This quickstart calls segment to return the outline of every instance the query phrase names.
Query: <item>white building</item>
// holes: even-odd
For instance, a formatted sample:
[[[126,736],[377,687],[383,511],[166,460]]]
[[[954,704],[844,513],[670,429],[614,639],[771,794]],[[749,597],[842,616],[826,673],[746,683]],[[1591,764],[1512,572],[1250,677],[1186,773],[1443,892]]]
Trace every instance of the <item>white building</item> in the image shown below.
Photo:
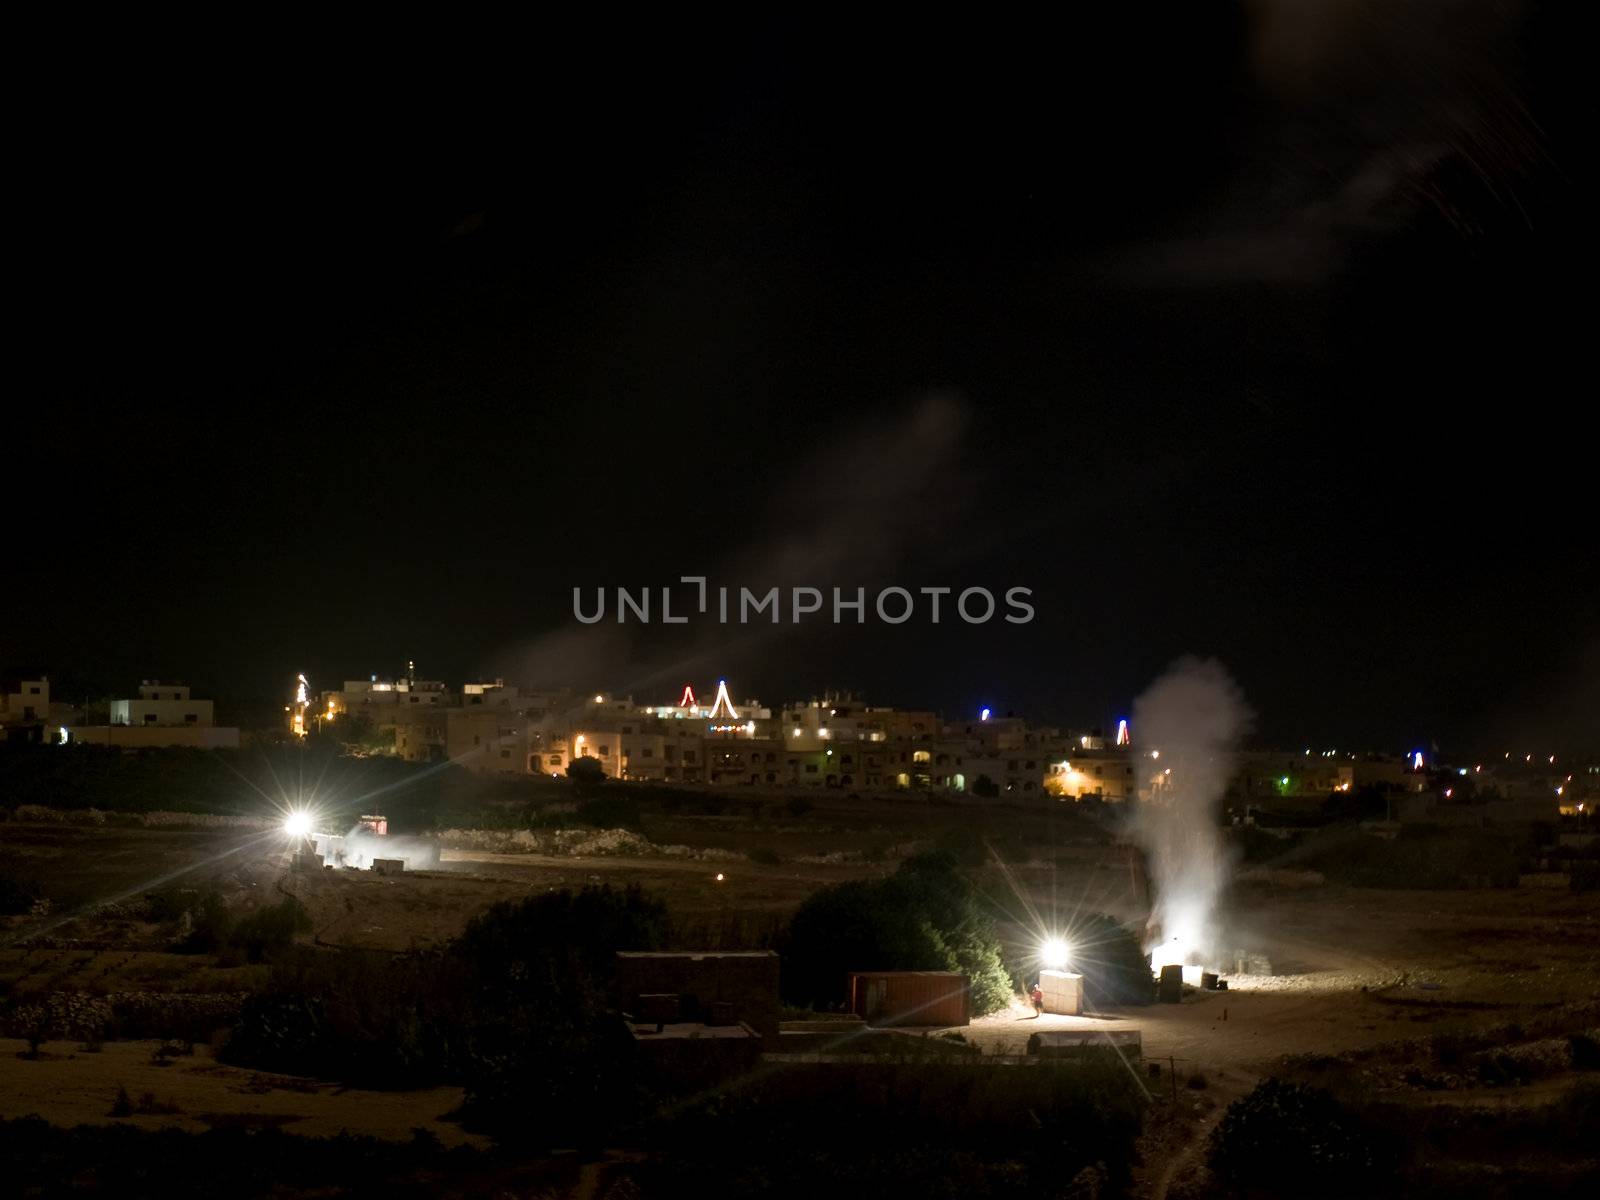
[[[166,747],[219,748],[238,748],[240,732],[236,727],[215,727],[213,701],[193,698],[190,686],[147,680],[140,684],[138,697],[112,700],[109,706],[109,725],[79,725],[64,730],[72,743],[111,746],[126,750]]]
[[[114,700],[110,702],[109,719],[113,726],[192,726],[206,727],[214,725],[214,705],[212,701],[192,698],[190,686],[143,680],[140,686],[138,698]]]

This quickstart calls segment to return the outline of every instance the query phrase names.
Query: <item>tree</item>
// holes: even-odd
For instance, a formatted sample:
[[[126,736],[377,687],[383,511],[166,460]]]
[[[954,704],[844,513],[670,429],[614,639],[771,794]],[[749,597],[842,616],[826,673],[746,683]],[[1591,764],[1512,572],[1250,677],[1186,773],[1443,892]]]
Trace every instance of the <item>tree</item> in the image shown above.
[[[969,976],[972,1011],[980,1015],[1002,1007],[1013,994],[992,923],[980,906],[974,890],[950,853],[934,852],[910,858],[889,879],[846,883],[821,889],[800,906],[781,937],[783,994],[791,1004],[832,1007],[844,1001],[847,976],[851,970],[954,970]]]
[[[999,787],[987,774],[981,774],[974,780],[971,791],[976,795],[987,798],[999,797]]]
[[[1293,1180],[1303,1194],[1357,1195],[1370,1193],[1377,1177],[1393,1163],[1390,1139],[1366,1129],[1328,1091],[1269,1078],[1229,1107],[1209,1140],[1209,1159],[1215,1173],[1241,1191],[1280,1194],[1285,1180]]]
[[[573,759],[567,769],[568,776],[574,783],[584,787],[597,786],[606,782],[607,777],[599,760],[592,757],[584,756]]]
[[[618,951],[657,949],[664,939],[666,907],[636,887],[620,890],[604,886],[542,894],[517,903],[501,902],[474,920],[451,947],[451,957],[472,1004],[463,1066],[467,1113],[480,1124],[497,1129],[537,1130],[554,1144],[571,1137],[601,1137],[615,1122],[629,1120],[642,1096],[636,1084],[635,1047],[610,998]]]

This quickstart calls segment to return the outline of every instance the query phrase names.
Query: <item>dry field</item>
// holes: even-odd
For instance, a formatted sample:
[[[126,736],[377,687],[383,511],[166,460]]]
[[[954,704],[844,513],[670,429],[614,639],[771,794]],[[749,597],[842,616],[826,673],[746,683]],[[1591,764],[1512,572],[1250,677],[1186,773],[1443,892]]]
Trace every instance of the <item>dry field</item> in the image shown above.
[[[927,845],[992,845],[1008,865],[987,872],[1009,938],[1023,946],[1045,929],[1068,929],[1078,911],[1107,911],[1134,922],[1142,918],[1142,892],[1126,853],[1090,823],[1058,808],[818,798],[813,809],[795,814],[781,798],[738,797],[720,815],[649,815],[644,831],[662,852],[581,857],[474,849],[449,849],[439,870],[392,878],[345,872],[289,873],[282,844],[247,831],[0,825],[0,849],[48,879],[61,898],[42,941],[17,942],[41,921],[13,919],[0,939],[0,987],[12,992],[243,992],[258,983],[264,968],[171,953],[151,927],[118,910],[73,920],[68,904],[136,897],[153,888],[215,886],[241,910],[293,893],[311,913],[317,943],[402,950],[446,941],[489,903],[587,883],[637,884],[661,895],[684,928],[771,927],[817,886],[889,872],[903,854]],[[1358,1059],[1364,1051],[1498,1028],[1600,1024],[1600,908],[1590,898],[1546,889],[1478,891],[1376,891],[1289,880],[1235,886],[1225,915],[1232,945],[1272,961],[1273,975],[1233,976],[1227,993],[1192,993],[1181,1004],[1039,1020],[1022,1007],[981,1019],[965,1035],[989,1051],[1016,1052],[1037,1029],[1072,1027],[1141,1029],[1146,1059],[1176,1066],[1180,1079],[1201,1075],[1205,1088],[1174,1087],[1169,1074],[1146,1085],[1175,1102],[1152,1127],[1142,1190],[1164,1196],[1178,1166],[1190,1162],[1225,1102],[1286,1062],[1353,1054],[1346,1066],[1399,1093],[1423,1090]],[[362,1132],[401,1137],[422,1126],[449,1142],[463,1136],[441,1118],[458,1100],[449,1090],[379,1095],[238,1071],[212,1062],[207,1047],[158,1067],[149,1042],[111,1042],[96,1054],[66,1042],[49,1044],[38,1062],[19,1058],[22,1042],[0,1043],[0,1116],[36,1112],[58,1122],[105,1121],[119,1084],[134,1098],[152,1097],[152,1110],[123,1120],[195,1128],[228,1121],[281,1124],[307,1133]],[[1557,1083],[1519,1088],[1457,1087],[1451,1103],[1535,1103]]]

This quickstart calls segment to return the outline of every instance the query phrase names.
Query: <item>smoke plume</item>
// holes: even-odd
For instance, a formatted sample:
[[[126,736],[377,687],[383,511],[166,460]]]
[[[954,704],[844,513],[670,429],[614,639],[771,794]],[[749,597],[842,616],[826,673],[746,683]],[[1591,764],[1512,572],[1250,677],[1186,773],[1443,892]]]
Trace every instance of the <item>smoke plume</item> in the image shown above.
[[[1218,826],[1218,805],[1232,774],[1235,749],[1252,716],[1236,684],[1218,661],[1188,657],[1178,660],[1135,701],[1133,726],[1140,752],[1154,751],[1159,757],[1147,759],[1156,779],[1151,802],[1141,807],[1131,832],[1146,853],[1153,886],[1152,937],[1155,966],[1171,963],[1209,964],[1217,952],[1216,908],[1228,874],[1227,854]]]

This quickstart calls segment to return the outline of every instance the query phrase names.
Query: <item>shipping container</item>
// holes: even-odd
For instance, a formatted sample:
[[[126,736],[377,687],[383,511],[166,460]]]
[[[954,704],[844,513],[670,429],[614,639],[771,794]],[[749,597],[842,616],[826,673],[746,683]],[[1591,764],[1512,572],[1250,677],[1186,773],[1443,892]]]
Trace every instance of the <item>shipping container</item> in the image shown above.
[[[849,979],[850,1010],[875,1025],[926,1026],[942,1027],[967,1025],[970,1021],[970,982],[966,976],[957,972],[931,971],[889,971],[885,972],[851,972]]]

